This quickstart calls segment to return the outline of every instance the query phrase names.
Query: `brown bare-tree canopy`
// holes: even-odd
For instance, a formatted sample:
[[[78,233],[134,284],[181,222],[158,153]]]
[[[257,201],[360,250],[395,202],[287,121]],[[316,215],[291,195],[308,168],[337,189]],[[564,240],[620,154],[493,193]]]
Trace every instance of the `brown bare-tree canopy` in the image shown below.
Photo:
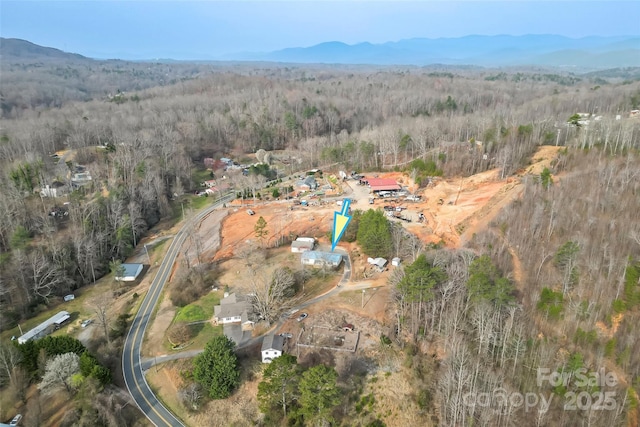
[[[391,227],[392,254],[404,259],[387,283],[393,290],[384,334],[366,339],[376,343],[377,360],[364,360],[363,378],[385,371],[407,389],[400,412],[376,404],[386,386],[369,387],[356,377],[338,381],[347,397],[331,415],[339,425],[357,420],[377,426],[383,418],[391,425],[446,425],[600,426],[637,425],[640,388],[640,341],[635,327],[640,319],[640,80],[637,69],[609,70],[584,74],[564,70],[330,66],[198,64],[135,64],[106,62],[98,65],[2,63],[0,136],[0,328],[6,330],[60,302],[61,297],[110,273],[110,266],[126,259],[153,225],[187,216],[202,200],[193,194],[204,190],[203,181],[218,181],[203,197],[219,197],[221,181],[240,198],[256,202],[274,190],[265,186],[283,176],[301,174],[313,168],[328,171],[403,171],[424,189],[434,176],[463,178],[493,169],[500,180],[517,180],[522,191],[460,248],[425,242],[402,227]],[[262,220],[252,234],[260,241],[235,250],[252,290],[252,303],[260,319],[271,325],[297,303],[294,272],[284,268],[265,269],[272,243],[284,225]],[[186,233],[195,253],[170,297],[174,304],[183,306],[207,292],[214,283],[214,268],[206,262],[206,241],[195,226]],[[20,354],[2,343],[0,385],[18,384]],[[71,371],[55,360],[48,367],[42,391],[65,388],[72,393]],[[524,172],[541,144],[562,147],[546,171],[534,174]],[[616,386],[584,387],[576,382],[574,373],[594,374],[601,367],[616,374]],[[108,299],[91,301],[101,333],[109,337]],[[203,391],[185,383],[180,396],[191,411],[203,406]],[[540,384],[536,369],[573,374],[566,385]],[[166,332],[173,344],[190,339],[189,325],[176,324]],[[538,396],[535,408],[512,403],[527,393]],[[97,400],[104,419],[114,406],[110,401]],[[246,169],[221,164],[221,157],[240,161]],[[608,410],[593,408],[601,397]],[[585,406],[568,412],[565,403]],[[288,419],[287,423],[301,425],[303,419]]]

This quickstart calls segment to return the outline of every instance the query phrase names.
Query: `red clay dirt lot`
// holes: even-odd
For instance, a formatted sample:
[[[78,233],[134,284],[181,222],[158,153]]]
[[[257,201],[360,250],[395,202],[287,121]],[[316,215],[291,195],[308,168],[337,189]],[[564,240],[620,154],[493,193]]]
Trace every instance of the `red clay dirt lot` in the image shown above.
[[[418,236],[426,243],[443,241],[447,247],[461,247],[466,239],[461,239],[460,231],[465,231],[464,236],[470,237],[469,230],[484,226],[506,204],[521,194],[520,176],[500,179],[499,170],[495,169],[461,179],[437,179],[428,188],[419,190],[407,175],[399,172],[379,173],[378,177],[395,179],[423,198],[421,202],[400,202],[406,209],[407,216],[414,220],[410,223],[403,223],[407,229]],[[261,216],[267,221],[269,233],[263,243],[265,247],[273,247],[279,237],[298,236],[316,237],[322,243],[327,243],[334,212],[339,209],[334,199],[323,201],[310,199],[311,203],[316,202],[321,205],[307,207],[295,206],[289,201],[260,202],[256,204],[232,205],[228,216],[224,221],[221,232],[222,243],[213,260],[230,258],[241,243],[249,241],[259,244],[254,231],[255,222]],[[533,157],[532,163],[522,174],[532,174],[537,175],[555,159],[561,147],[541,146]],[[366,197],[355,198],[352,209],[380,208],[385,203],[378,199],[373,207],[367,203]],[[211,228],[218,224],[206,220],[201,227],[201,233],[210,234],[214,232]],[[353,181],[346,181],[344,197],[354,197],[355,193],[350,191],[350,187],[354,187]],[[418,212],[424,213],[427,221],[421,224],[416,221]],[[255,215],[248,215],[247,209],[254,211]]]
[[[279,238],[293,236],[314,237],[319,240],[323,239],[327,240],[327,234],[330,230],[335,204],[331,205],[302,207],[287,201],[275,201],[243,206],[235,204],[231,205],[229,214],[224,223],[221,233],[221,247],[214,256],[213,260],[223,260],[233,257],[236,251],[248,242],[264,247],[274,247]],[[256,236],[254,228],[260,216],[264,218],[267,224],[268,234],[261,243]],[[250,216],[247,212],[249,208],[256,214]]]

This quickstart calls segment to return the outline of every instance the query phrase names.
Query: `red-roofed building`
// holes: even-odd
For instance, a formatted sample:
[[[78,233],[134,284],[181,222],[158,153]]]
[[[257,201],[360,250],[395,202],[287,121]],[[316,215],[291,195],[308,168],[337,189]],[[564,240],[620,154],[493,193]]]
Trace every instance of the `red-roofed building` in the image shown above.
[[[368,178],[367,180],[369,185],[372,192],[385,191],[396,191],[401,190],[401,186],[393,179],[377,178]]]

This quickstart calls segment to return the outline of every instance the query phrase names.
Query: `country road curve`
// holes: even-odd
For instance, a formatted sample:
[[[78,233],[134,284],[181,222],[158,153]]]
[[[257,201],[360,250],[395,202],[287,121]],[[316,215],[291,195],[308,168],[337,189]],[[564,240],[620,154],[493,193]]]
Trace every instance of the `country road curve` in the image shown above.
[[[166,254],[132,323],[123,346],[122,367],[125,383],[129,392],[139,408],[148,419],[156,426],[185,426],[182,422],[159,401],[149,386],[144,375],[144,370],[141,361],[141,350],[147,326],[153,314],[154,309],[165,285],[170,276],[174,263],[187,236],[186,229],[192,224],[201,221],[215,209],[234,198],[234,194],[227,194],[208,208],[186,222],[175,236],[168,249]]]

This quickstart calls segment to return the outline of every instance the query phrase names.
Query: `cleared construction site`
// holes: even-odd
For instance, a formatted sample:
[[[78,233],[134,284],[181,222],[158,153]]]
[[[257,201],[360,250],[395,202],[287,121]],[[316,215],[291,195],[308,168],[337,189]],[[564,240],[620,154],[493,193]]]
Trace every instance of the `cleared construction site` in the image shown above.
[[[323,327],[312,327],[301,330],[297,340],[298,352],[300,348],[315,348],[338,351],[355,352],[358,345],[360,333],[358,332],[341,329],[337,330]]]

